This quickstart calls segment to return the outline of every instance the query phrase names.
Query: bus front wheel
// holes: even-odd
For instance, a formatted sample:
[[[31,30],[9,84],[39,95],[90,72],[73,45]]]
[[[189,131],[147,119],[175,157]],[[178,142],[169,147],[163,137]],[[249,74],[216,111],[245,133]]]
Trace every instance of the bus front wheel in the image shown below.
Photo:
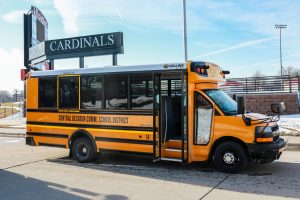
[[[225,172],[226,173],[237,173],[241,171],[246,167],[247,163],[247,155],[245,149],[239,144],[235,142],[231,141],[226,141],[217,146],[214,153],[213,160],[214,165],[221,171]]]
[[[76,139],[73,145],[72,146],[72,152],[74,157],[77,161],[81,163],[85,163],[93,161],[96,157],[96,153],[93,147],[93,145],[91,141],[87,138],[82,137],[77,139]]]

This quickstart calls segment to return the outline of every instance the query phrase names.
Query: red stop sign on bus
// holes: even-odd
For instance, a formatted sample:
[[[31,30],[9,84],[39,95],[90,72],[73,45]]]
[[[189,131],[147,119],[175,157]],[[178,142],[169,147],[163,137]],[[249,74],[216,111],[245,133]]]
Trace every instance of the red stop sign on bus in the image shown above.
[[[26,69],[21,69],[20,73],[21,71],[21,81],[24,81],[26,76]]]

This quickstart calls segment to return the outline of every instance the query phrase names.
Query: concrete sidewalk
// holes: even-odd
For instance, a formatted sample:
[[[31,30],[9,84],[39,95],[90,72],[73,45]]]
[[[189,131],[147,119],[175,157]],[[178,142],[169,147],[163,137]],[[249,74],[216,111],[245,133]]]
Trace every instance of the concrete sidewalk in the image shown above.
[[[25,137],[26,130],[25,128],[26,122],[26,118],[23,118],[21,113],[16,113],[12,115],[5,118],[0,119],[0,137]]]
[[[23,118],[21,113],[19,112],[20,113],[16,113],[5,118],[1,118],[0,121],[0,128],[17,128],[24,129],[26,124],[26,118]]]
[[[282,136],[282,138],[283,138],[288,142],[288,146],[287,149],[290,150],[296,151],[300,151],[300,137],[298,136]]]

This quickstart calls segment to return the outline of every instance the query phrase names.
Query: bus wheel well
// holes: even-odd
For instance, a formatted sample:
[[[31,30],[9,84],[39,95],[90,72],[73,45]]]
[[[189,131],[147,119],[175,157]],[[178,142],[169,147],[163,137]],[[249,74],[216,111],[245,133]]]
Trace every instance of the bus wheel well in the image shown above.
[[[73,157],[72,152],[72,147],[75,141],[79,138],[87,138],[92,142],[95,152],[97,152],[97,147],[94,139],[92,135],[88,132],[84,130],[78,130],[74,132],[71,136],[68,143],[69,143],[70,155],[70,157]]]
[[[235,137],[225,136],[226,137],[222,137],[215,141],[210,151],[209,157],[209,161],[212,161],[214,153],[215,149],[216,151],[217,146],[226,141],[232,141],[237,143],[241,145],[245,150],[249,160],[250,158],[250,157],[248,149],[246,144],[241,140]]]

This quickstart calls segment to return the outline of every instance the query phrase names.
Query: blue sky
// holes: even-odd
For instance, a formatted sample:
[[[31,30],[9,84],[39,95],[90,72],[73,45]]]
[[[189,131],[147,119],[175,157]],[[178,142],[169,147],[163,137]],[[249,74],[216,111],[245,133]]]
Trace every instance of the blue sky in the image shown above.
[[[0,0],[0,64],[2,71],[0,82],[0,90],[7,90],[11,91],[16,88],[21,89],[20,74],[19,70],[23,67],[23,13],[28,11],[31,5],[38,7],[44,14],[49,24],[48,39],[53,39],[92,34],[120,31],[124,32],[124,42],[125,54],[119,55],[118,64],[123,65],[155,63],[180,62],[184,60],[183,48],[182,7],[182,0],[109,0],[20,0],[8,1]],[[274,24],[287,24],[287,29],[283,30],[282,36],[283,58],[283,67],[292,66],[300,68],[300,13],[300,1],[295,0],[237,1],[229,1],[187,0],[188,47],[189,59],[213,62],[231,71],[230,77],[242,77],[251,76],[257,69],[266,75],[277,75],[279,71],[279,31],[274,28]],[[87,58],[84,64],[88,67],[111,65],[111,56]],[[55,63],[56,68],[78,68],[78,59],[70,60],[60,60]]]

